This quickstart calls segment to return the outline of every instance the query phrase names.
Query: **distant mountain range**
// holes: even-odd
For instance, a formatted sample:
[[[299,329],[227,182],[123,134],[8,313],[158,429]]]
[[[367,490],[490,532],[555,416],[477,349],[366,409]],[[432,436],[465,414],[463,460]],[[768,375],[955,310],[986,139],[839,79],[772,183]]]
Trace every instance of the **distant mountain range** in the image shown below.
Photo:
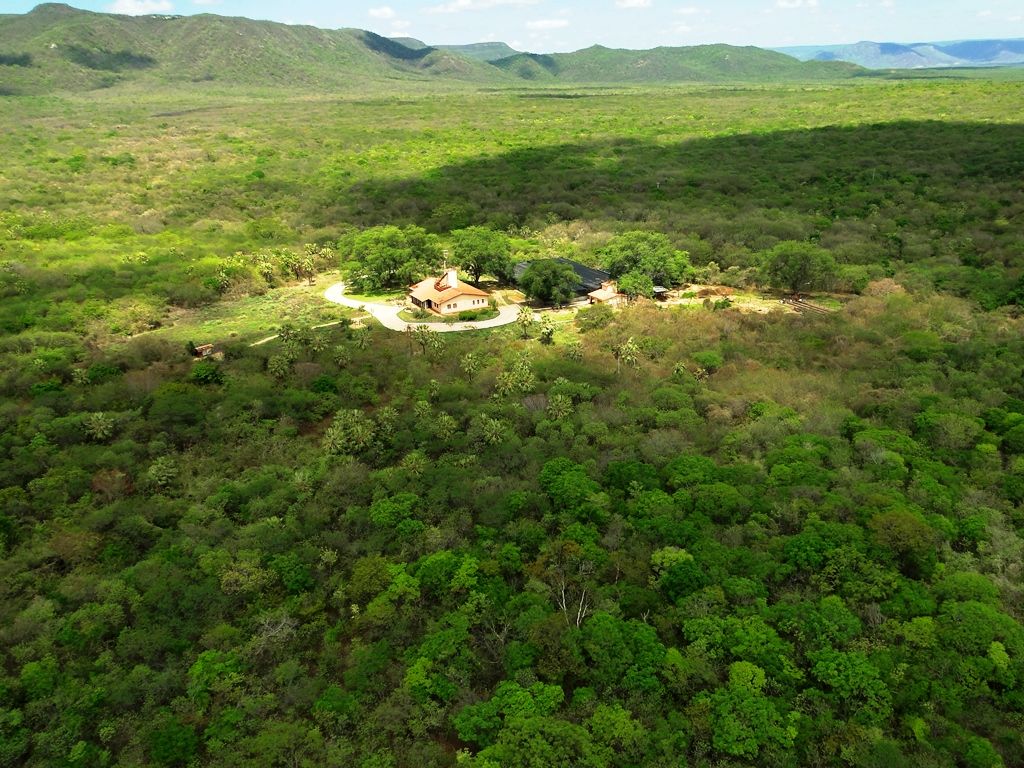
[[[1024,64],[1024,39],[986,40],[920,43],[908,44],[864,42],[846,45],[785,47],[773,49],[804,61],[844,61],[871,69],[908,69],[950,67],[992,67]]]
[[[832,66],[813,69],[793,65],[792,56],[754,47],[739,47],[719,44],[687,47],[663,47],[639,51],[595,46],[570,53],[538,54],[517,51],[502,41],[464,45],[441,45],[437,48],[489,63],[519,79],[544,82],[557,81],[580,83],[699,82],[730,80],[750,82],[793,79],[819,80],[848,77],[855,72],[855,67]],[[414,50],[430,48],[427,44],[415,38],[398,37],[390,39]]]
[[[856,66],[838,62],[800,61],[784,54],[760,49],[718,45],[631,51],[594,47],[573,53],[545,55],[519,53],[502,43],[433,47],[411,38],[395,40],[357,29],[330,30],[206,14],[187,16],[159,15],[127,16],[80,11],[64,4],[46,3],[23,15],[0,15],[0,95],[36,94],[124,86],[150,87],[161,84],[212,84],[329,92],[399,84],[433,83],[501,86],[537,82],[551,83],[798,82],[844,79],[863,72]]]

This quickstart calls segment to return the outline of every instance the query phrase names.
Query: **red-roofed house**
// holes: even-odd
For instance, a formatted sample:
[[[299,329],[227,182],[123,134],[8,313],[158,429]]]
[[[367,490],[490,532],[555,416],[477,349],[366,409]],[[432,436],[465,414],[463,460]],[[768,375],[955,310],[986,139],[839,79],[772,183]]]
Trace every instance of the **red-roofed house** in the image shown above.
[[[428,278],[410,287],[409,300],[417,307],[444,315],[455,314],[468,310],[484,308],[488,305],[489,293],[458,280],[456,269],[449,269],[439,278]]]

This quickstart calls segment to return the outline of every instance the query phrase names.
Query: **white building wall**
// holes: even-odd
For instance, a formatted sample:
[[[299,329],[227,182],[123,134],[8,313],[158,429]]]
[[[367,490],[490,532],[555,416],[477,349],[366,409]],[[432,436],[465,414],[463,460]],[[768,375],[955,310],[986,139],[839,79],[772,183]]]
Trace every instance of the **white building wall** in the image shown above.
[[[438,311],[442,314],[455,314],[459,312],[475,309],[482,309],[488,307],[488,299],[484,297],[479,297],[461,296],[444,303],[438,307]]]

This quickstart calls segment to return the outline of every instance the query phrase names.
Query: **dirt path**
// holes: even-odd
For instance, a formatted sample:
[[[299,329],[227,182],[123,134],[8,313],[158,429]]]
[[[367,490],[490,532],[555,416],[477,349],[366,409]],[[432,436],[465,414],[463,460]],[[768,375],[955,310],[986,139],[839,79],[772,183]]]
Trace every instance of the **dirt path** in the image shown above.
[[[258,347],[279,338],[279,333],[259,340],[249,345],[251,347]],[[334,327],[343,324],[346,320],[340,320],[322,324],[316,325],[311,328],[315,330],[331,327]],[[367,318],[363,317],[353,319],[351,322],[357,322]]]

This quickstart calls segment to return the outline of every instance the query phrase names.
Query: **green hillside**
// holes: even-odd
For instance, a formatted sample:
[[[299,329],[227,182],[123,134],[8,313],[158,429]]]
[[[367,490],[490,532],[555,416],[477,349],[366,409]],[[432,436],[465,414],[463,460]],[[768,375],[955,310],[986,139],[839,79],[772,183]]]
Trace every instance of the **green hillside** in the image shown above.
[[[852,75],[860,69],[854,65],[832,62],[799,62],[789,56],[753,47],[735,47],[724,44],[677,48],[663,47],[645,51],[614,49],[596,46],[572,53],[544,55],[521,54],[494,62],[496,66],[521,78],[573,82],[652,83],[678,82],[783,81],[842,79]]]
[[[496,83],[508,78],[494,68],[451,52],[427,48],[418,52],[372,33],[356,30],[330,30],[211,15],[132,17],[80,11],[61,4],[43,4],[26,15],[0,17],[0,89],[9,93],[40,93],[64,90],[88,90],[129,82],[189,83],[213,81],[233,86],[245,86],[329,89],[382,80],[436,78]]]
[[[489,85],[527,81],[625,83],[809,81],[847,78],[859,68],[840,62],[801,62],[782,54],[759,49],[717,45],[682,48],[659,48],[648,51],[615,50],[597,46],[572,53],[547,55],[519,54],[502,42],[432,47],[411,38],[392,39],[356,29],[330,30],[206,14],[190,16],[154,15],[134,17],[81,11],[62,4],[42,4],[27,14],[0,16],[0,96],[90,90],[128,84],[136,85],[213,83],[229,87],[285,88],[310,91],[339,90],[398,82],[467,83]]]
[[[484,42],[464,45],[454,45],[436,46],[439,48],[459,54],[476,60],[494,62],[504,58],[517,55],[519,52],[503,42]]]

